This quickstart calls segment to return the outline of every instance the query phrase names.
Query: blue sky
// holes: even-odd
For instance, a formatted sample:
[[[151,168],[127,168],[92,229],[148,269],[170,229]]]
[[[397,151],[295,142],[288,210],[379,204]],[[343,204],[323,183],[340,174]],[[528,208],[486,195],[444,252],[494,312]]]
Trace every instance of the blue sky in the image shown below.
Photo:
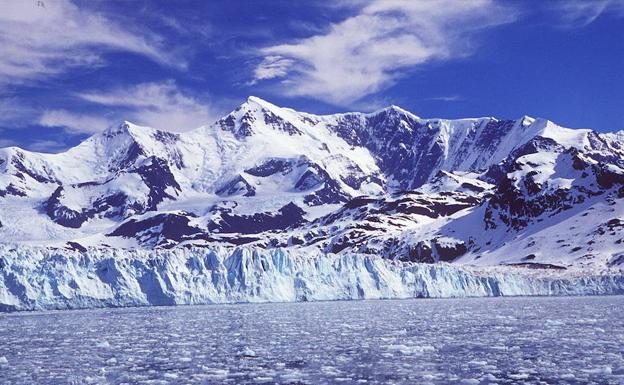
[[[468,0],[404,1],[398,0],[297,1],[97,1],[9,0],[0,2],[0,146],[17,145],[31,150],[57,152],[122,120],[174,131],[185,131],[213,121],[236,107],[250,95],[259,96],[276,104],[314,113],[374,110],[394,103],[420,116],[453,118],[484,116],[515,118],[525,115],[548,118],[566,127],[587,127],[602,131],[624,130],[624,0],[544,1]]]

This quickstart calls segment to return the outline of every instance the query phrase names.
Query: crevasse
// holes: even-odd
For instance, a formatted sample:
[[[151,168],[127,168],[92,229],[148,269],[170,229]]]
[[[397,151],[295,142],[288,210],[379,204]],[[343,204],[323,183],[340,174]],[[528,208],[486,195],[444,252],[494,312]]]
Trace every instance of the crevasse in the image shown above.
[[[0,311],[105,307],[253,302],[268,302],[428,297],[624,294],[624,275],[617,271],[576,275],[569,273],[542,273],[514,268],[474,268],[443,264],[404,263],[365,255],[305,255],[280,249],[267,250],[249,247],[227,248],[222,247],[161,250],[90,249],[85,252],[40,247],[0,245]]]

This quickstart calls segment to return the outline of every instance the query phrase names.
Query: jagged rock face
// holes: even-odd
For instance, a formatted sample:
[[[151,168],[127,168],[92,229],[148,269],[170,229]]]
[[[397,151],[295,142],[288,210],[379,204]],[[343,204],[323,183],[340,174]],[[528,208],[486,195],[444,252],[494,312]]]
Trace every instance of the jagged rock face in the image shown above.
[[[13,183],[9,183],[5,189],[0,189],[0,197],[4,197],[8,195],[19,196],[23,197],[26,196],[26,193],[17,188]]]
[[[142,247],[171,248],[183,242],[196,241],[205,241],[224,242],[232,244],[242,244],[256,242],[261,238],[245,235],[254,234],[260,234],[264,232],[283,230],[290,227],[300,225],[307,221],[302,216],[306,213],[296,205],[291,202],[275,212],[266,212],[249,215],[235,214],[231,208],[223,207],[214,207],[210,209],[211,218],[205,223],[201,223],[196,214],[188,212],[180,212],[157,214],[140,219],[130,219],[123,223],[108,235],[114,237],[120,237],[136,239]]]
[[[208,230],[214,233],[249,234],[257,234],[271,230],[280,230],[305,222],[303,215],[306,213],[294,203],[290,202],[275,212],[256,213],[252,215],[238,215],[233,213],[231,209],[215,208],[214,210],[215,214],[207,226]]]
[[[156,209],[158,204],[167,199],[176,199],[168,191],[169,188],[173,191],[180,191],[180,186],[169,168],[166,161],[152,156],[142,165],[130,171],[130,172],[138,174],[149,190],[145,210],[151,211]]]
[[[319,116],[280,108],[253,96],[234,111],[213,124],[179,134],[123,123],[91,138],[62,154],[38,154],[14,148],[0,149],[0,242],[67,242],[72,249],[89,246],[172,248],[179,246],[198,246],[252,244],[263,248],[284,247],[343,254],[362,253],[418,262],[460,261],[501,261],[511,254],[510,262],[555,265],[557,261],[543,261],[549,254],[523,239],[524,234],[541,234],[574,218],[596,223],[585,228],[578,240],[562,240],[561,245],[584,264],[597,260],[619,267],[615,230],[607,230],[599,213],[620,220],[624,193],[624,133],[599,134],[589,130],[569,130],[542,119],[499,120],[491,118],[449,120],[421,118],[394,106],[369,114],[354,113]]]
[[[183,213],[179,214],[160,214],[141,220],[130,219],[119,226],[109,235],[130,238],[136,238],[143,246],[168,248],[177,244],[187,239],[192,239],[192,235],[198,235],[202,233],[201,229],[197,227],[189,225],[190,219],[195,216],[191,213]]]
[[[245,170],[246,173],[257,177],[267,177],[275,174],[279,172],[283,175],[287,174],[292,171],[293,165],[293,161],[286,159],[270,159],[258,165]]]
[[[496,228],[498,219],[507,226],[516,230],[524,229],[531,221],[544,220],[543,216],[553,216],[581,204],[595,196],[604,194],[608,195],[614,187],[624,185],[624,170],[615,165],[595,160],[592,154],[584,155],[574,148],[567,149],[548,138],[537,137],[515,151],[502,163],[492,167],[487,174],[497,186],[487,204],[485,215],[486,229]]]
[[[243,176],[239,175],[228,182],[216,191],[216,194],[223,197],[228,197],[236,195],[242,195],[246,197],[255,196],[256,192],[255,188],[251,185],[247,181]]]
[[[83,222],[88,219],[87,215],[67,207],[62,204],[60,199],[61,199],[63,192],[62,186],[59,186],[44,204],[45,211],[48,216],[57,223],[63,226],[77,228],[81,226]]]
[[[457,171],[484,171],[487,167],[504,159],[514,147],[522,144],[523,140],[529,139],[537,127],[532,127],[533,121],[527,118],[516,121],[508,120],[500,121],[493,118],[471,119],[449,121],[437,119],[431,120],[423,120],[397,107],[392,107],[363,118],[358,115],[349,114],[337,120],[336,124],[331,126],[332,130],[351,145],[366,147],[377,159],[380,168],[386,175],[394,180],[397,188],[405,190],[417,188],[429,182],[440,170]]]
[[[357,197],[351,200],[338,210],[318,219],[313,222],[290,228],[273,237],[269,243],[274,247],[286,247],[290,246],[313,247],[329,253],[361,253],[379,255],[389,258],[409,260],[421,262],[433,262],[443,259],[435,257],[428,258],[422,257],[417,259],[409,257],[411,241],[400,237],[403,231],[415,225],[424,225],[434,220],[442,219],[460,211],[473,207],[480,202],[479,198],[461,193],[426,194],[415,192],[409,193],[398,193],[386,198]]]

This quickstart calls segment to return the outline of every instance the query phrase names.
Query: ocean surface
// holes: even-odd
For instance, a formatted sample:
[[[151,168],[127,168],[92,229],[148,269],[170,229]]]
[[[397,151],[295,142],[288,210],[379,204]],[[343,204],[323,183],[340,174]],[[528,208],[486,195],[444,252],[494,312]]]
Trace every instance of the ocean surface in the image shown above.
[[[624,384],[624,296],[605,297],[558,297],[391,300],[158,307],[0,314],[0,384],[294,384]]]

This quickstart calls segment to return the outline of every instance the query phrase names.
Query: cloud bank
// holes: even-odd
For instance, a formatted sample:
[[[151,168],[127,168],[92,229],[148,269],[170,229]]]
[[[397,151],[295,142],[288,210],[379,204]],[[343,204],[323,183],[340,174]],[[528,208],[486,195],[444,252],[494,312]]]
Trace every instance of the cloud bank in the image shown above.
[[[259,51],[264,57],[254,70],[253,83],[270,79],[279,80],[278,86],[282,93],[288,96],[307,96],[340,105],[348,105],[365,96],[375,93],[392,85],[405,73],[431,61],[451,59],[471,54],[474,49],[472,37],[478,32],[494,26],[514,21],[516,17],[514,11],[491,0],[467,0],[463,1],[443,0],[404,1],[400,0],[378,0],[367,3],[357,14],[330,26],[328,32],[290,43],[268,46]]]
[[[0,44],[2,51],[0,58],[0,83],[19,83],[40,79],[65,72],[75,67],[96,66],[103,64],[102,53],[114,50],[138,54],[163,64],[175,66],[183,65],[178,58],[174,58],[161,46],[159,37],[137,27],[130,28],[120,25],[109,17],[75,5],[67,0],[44,0],[40,1],[0,1]]]
[[[180,132],[189,130],[206,124],[210,124],[219,117],[210,102],[197,99],[182,92],[173,81],[169,81],[144,83],[125,88],[117,88],[101,92],[86,92],[78,95],[81,99],[104,106],[122,108],[128,110],[129,117],[127,119],[139,124],[161,129]]]

